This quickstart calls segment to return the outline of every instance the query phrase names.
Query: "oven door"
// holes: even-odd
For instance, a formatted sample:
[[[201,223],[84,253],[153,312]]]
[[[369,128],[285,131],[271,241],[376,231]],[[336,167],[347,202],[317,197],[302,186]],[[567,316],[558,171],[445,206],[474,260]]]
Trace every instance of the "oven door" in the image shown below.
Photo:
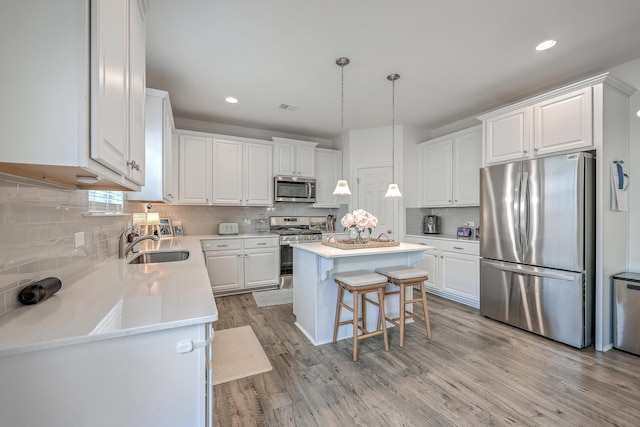
[[[280,276],[285,276],[293,274],[293,248],[289,244],[285,242],[281,242],[280,247]]]

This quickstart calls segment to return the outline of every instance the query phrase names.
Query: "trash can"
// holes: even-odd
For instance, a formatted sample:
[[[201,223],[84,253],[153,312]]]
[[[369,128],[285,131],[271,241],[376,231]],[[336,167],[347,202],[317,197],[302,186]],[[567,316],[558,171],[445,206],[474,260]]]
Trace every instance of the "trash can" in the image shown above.
[[[640,356],[640,273],[625,272],[613,276],[614,296],[614,347]]]

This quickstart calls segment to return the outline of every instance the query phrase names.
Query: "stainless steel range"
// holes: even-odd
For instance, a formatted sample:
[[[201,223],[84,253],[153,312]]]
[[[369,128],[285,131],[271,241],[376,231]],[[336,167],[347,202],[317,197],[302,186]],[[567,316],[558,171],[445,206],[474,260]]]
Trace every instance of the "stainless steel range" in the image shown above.
[[[293,250],[289,244],[296,243],[319,242],[323,239],[320,231],[310,229],[309,217],[299,217],[271,216],[270,219],[270,232],[279,234],[280,238],[280,288],[291,288],[293,269]]]

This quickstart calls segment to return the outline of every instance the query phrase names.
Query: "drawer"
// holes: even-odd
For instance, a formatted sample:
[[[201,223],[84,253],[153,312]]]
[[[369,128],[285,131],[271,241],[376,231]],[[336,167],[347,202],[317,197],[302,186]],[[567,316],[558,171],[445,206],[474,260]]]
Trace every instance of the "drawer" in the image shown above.
[[[440,249],[444,251],[463,253],[473,255],[479,255],[479,244],[470,242],[449,240],[441,240]]]
[[[210,240],[205,240],[201,241],[201,246],[204,251],[229,250],[235,250],[242,249],[242,239],[212,239]]]
[[[267,248],[275,247],[279,246],[279,239],[276,237],[272,237],[270,238],[249,238],[244,240],[244,245],[245,249],[252,249]]]

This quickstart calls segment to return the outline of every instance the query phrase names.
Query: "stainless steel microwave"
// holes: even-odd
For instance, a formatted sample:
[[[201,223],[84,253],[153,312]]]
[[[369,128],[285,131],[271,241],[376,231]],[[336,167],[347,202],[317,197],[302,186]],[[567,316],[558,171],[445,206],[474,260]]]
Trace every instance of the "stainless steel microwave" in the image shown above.
[[[273,179],[275,180],[274,189],[275,193],[274,202],[300,203],[316,203],[316,180],[313,178],[304,178],[285,176],[277,176]]]

